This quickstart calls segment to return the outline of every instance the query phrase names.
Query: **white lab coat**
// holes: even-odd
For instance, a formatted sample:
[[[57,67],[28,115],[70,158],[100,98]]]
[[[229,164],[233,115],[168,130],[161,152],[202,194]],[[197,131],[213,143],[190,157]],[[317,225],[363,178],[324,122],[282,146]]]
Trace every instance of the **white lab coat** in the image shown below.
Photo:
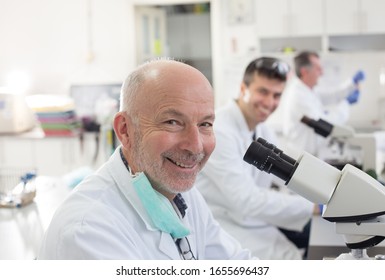
[[[328,139],[316,134],[313,129],[302,123],[300,120],[304,116],[317,120],[321,118],[333,124],[342,124],[346,122],[349,116],[349,105],[345,98],[350,90],[354,89],[353,82],[345,83],[332,94],[321,93],[311,89],[298,78],[294,78],[288,86],[283,95],[283,98],[280,105],[283,116],[282,130],[283,134],[283,144],[285,149],[289,149],[288,153],[296,158],[302,151],[306,151],[318,157],[321,150],[325,148],[328,142]],[[329,107],[324,104],[328,103]],[[336,100],[333,103],[332,99]]]
[[[227,231],[241,242],[242,246],[250,249],[254,255],[262,259],[300,259],[301,255],[296,246],[287,239],[277,227],[281,227],[291,230],[302,230],[312,215],[313,204],[298,195],[279,192],[271,189],[272,175],[260,171],[255,167],[243,161],[243,157],[252,140],[252,134],[249,130],[245,120],[237,104],[233,100],[225,107],[217,111],[214,126],[217,143],[216,147],[209,160],[197,179],[196,185],[208,203],[215,217]],[[256,130],[257,137],[261,137],[270,142],[275,140],[274,134],[263,124],[259,124]]]
[[[115,151],[107,163],[93,175],[87,178],[79,185],[75,189],[56,212],[45,235],[38,259],[142,259],[146,260],[155,259],[181,259],[173,239],[170,235],[155,228],[134,189],[131,178],[120,157],[119,151]],[[199,259],[250,259],[250,252],[241,248],[239,243],[225,232],[213,218],[206,204],[198,191],[194,189],[182,194],[188,206],[183,221],[192,232],[188,237],[194,256]]]

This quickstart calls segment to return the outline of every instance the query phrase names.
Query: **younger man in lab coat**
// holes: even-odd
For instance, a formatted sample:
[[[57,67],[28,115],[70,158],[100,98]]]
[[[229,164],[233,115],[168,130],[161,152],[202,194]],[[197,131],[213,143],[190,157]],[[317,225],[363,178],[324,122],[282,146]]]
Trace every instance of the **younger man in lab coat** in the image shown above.
[[[261,57],[250,62],[245,71],[238,98],[230,101],[228,105],[216,111],[216,122],[214,128],[217,141],[216,147],[205,167],[197,178],[197,185],[210,207],[215,217],[226,230],[241,242],[242,246],[250,249],[252,253],[262,259],[302,259],[301,251],[285,236],[279,228],[284,228],[288,230],[302,231],[304,227],[309,221],[313,211],[314,205],[298,195],[281,192],[272,189],[272,175],[261,172],[251,165],[243,161],[243,157],[252,140],[257,137],[261,137],[272,143],[276,143],[276,138],[273,132],[263,123],[277,107],[284,89],[289,68],[287,64],[277,59],[269,57]]]

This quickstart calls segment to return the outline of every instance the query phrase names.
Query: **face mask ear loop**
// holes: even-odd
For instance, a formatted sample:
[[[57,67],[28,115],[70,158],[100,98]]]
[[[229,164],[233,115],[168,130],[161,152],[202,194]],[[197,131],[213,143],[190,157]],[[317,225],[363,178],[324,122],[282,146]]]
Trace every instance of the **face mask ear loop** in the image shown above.
[[[133,178],[137,177],[140,173],[141,172],[137,172],[134,174],[132,173],[131,168],[130,168],[126,159],[124,156],[122,149],[122,146],[119,151],[120,153],[121,158],[129,173],[132,178]]]

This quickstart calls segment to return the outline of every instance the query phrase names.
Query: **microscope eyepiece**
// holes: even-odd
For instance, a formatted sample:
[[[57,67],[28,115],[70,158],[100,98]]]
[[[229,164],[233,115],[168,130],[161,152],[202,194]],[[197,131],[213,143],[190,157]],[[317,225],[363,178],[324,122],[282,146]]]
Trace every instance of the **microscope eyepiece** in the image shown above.
[[[290,163],[294,165],[296,162],[296,160],[286,155],[283,151],[279,149],[274,145],[268,142],[264,139],[262,138],[258,138],[256,141],[260,143],[265,147],[270,149],[273,150],[274,153],[279,154],[281,158]]]
[[[274,145],[268,142],[262,138],[258,138],[257,140],[252,142],[245,154],[243,160],[253,165],[263,172],[271,173],[285,181],[286,183],[289,181],[297,166],[296,160],[286,155]]]
[[[328,122],[324,121],[323,119],[315,120],[306,116],[304,116],[301,118],[301,122],[314,129],[315,132],[320,135],[324,137],[328,137],[332,132],[333,128],[333,125]]]

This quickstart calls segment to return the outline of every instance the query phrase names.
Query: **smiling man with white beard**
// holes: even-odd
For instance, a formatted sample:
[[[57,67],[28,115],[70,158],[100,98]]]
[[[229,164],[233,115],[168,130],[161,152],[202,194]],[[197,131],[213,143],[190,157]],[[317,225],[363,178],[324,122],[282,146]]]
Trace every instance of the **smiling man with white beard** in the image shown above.
[[[129,259],[142,260],[233,259],[251,259],[250,252],[241,248],[240,244],[223,230],[213,218],[211,212],[200,194],[193,186],[197,175],[207,161],[215,146],[213,127],[215,117],[214,108],[214,98],[211,85],[201,72],[183,63],[170,60],[156,60],[143,65],[130,74],[123,85],[121,95],[121,107],[114,119],[114,129],[121,145],[101,168],[78,185],[56,212],[46,233],[38,259]]]

